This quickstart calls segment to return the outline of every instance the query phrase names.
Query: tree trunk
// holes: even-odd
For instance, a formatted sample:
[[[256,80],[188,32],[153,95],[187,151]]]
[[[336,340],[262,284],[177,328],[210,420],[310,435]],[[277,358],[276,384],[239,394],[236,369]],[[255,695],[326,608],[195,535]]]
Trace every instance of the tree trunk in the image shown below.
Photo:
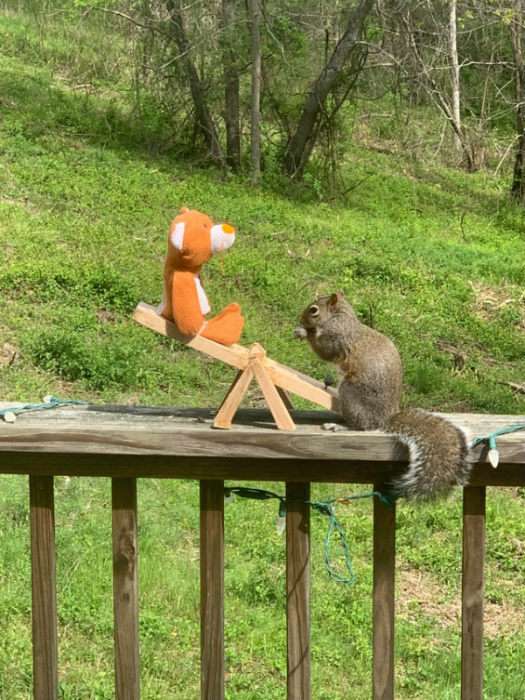
[[[523,8],[523,0],[515,0],[514,7],[515,12],[511,26],[512,39],[515,65],[516,118],[517,142],[511,191],[512,197],[520,203],[525,203],[525,71],[522,36]]]
[[[350,16],[345,32],[335,48],[329,60],[312,86],[307,97],[296,129],[288,145],[284,158],[284,168],[290,176],[301,177],[315,143],[319,121],[326,98],[340,78],[342,70],[356,44],[359,40],[362,33],[365,21],[374,4],[374,0],[361,0]]]
[[[457,4],[456,0],[450,0],[449,5],[449,55],[451,67],[452,107],[452,113],[456,128],[454,131],[454,142],[457,153],[461,156],[462,150],[462,144],[457,132],[461,132],[460,91],[460,72],[457,47]]]
[[[457,120],[453,106],[444,92],[436,82],[433,77],[418,47],[413,30],[408,19],[404,18],[404,22],[411,49],[419,69],[419,80],[429,96],[443,113],[452,128],[456,142],[459,143],[463,156],[463,162],[465,167],[468,172],[474,172],[476,168],[472,152],[471,147],[461,127],[460,114]],[[458,68],[458,81],[459,79],[459,66]],[[458,86],[458,97],[459,95],[459,84]]]
[[[252,60],[251,89],[251,177],[254,184],[259,183],[261,172],[261,116],[260,109],[262,65],[261,50],[260,19],[260,0],[249,0],[249,7],[251,27],[251,56]]]
[[[240,133],[239,110],[239,71],[238,67],[235,34],[237,29],[236,16],[236,0],[222,0],[222,53],[224,72],[225,98],[226,155],[226,162],[231,169],[237,172],[240,168]]]
[[[191,58],[191,45],[186,34],[181,6],[179,0],[166,0],[166,6],[170,14],[170,24],[185,74],[189,84],[195,111],[196,125],[204,140],[213,160],[222,164],[223,160],[222,152],[215,125],[208,107],[203,87],[196,68]]]

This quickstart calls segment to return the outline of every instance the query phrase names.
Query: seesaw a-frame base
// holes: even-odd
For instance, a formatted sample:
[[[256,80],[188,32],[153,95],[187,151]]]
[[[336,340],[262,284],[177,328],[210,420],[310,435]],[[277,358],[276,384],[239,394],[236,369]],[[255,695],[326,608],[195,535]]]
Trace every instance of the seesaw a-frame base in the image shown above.
[[[133,317],[136,322],[156,332],[179,341],[195,350],[238,369],[238,373],[227,393],[214,419],[214,427],[225,429],[231,428],[233,418],[246,392],[253,380],[258,384],[278,428],[282,430],[295,430],[295,425],[289,412],[291,403],[288,397],[288,391],[329,410],[337,410],[337,396],[335,390],[324,386],[321,382],[270,359],[262,346],[256,343],[248,348],[240,345],[225,346],[200,336],[188,337],[182,335],[174,324],[158,314],[154,307],[141,302],[135,310]]]

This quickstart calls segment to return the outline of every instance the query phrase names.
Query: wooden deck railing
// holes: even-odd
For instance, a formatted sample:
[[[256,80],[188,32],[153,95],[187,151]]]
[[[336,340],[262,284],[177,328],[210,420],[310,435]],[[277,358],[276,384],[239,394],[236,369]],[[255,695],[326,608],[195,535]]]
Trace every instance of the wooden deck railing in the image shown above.
[[[120,700],[138,700],[140,691],[138,626],[137,521],[136,478],[141,477],[189,478],[200,480],[201,660],[201,700],[224,699],[224,479],[285,481],[288,504],[286,520],[287,634],[287,700],[311,700],[310,669],[309,561],[310,555],[309,509],[305,504],[312,482],[373,483],[378,487],[403,467],[407,454],[391,437],[377,433],[325,433],[320,428],[321,422],[335,418],[319,412],[295,413],[296,433],[276,432],[266,413],[250,409],[239,414],[239,424],[231,431],[214,431],[207,421],[212,415],[206,411],[118,408],[70,407],[49,412],[24,414],[13,424],[0,423],[0,473],[29,474],[33,609],[34,699],[55,700],[58,692],[58,659],[55,561],[53,476],[58,475],[111,477],[112,492],[115,671],[116,697]],[[464,489],[463,532],[462,641],[461,700],[482,699],[483,657],[483,590],[485,511],[485,486],[525,486],[525,435],[519,433],[499,438],[500,466],[495,470],[486,463],[486,450],[479,446],[473,453],[477,462],[470,486]],[[373,700],[394,700],[395,542],[395,509],[374,500],[373,585]],[[515,421],[517,417],[458,415],[450,416],[474,437]]]

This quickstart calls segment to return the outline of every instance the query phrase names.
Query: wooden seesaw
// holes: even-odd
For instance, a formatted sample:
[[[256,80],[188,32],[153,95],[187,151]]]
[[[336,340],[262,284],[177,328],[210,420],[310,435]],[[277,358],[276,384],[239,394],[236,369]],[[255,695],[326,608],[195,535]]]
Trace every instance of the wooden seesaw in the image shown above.
[[[227,429],[231,428],[234,416],[253,379],[257,382],[279,430],[295,430],[295,425],[288,410],[292,408],[287,392],[293,393],[326,409],[336,411],[338,407],[337,392],[318,381],[268,357],[264,348],[256,342],[248,348],[237,344],[226,346],[198,335],[190,338],[181,334],[174,323],[161,316],[153,306],[140,302],[134,311],[133,319],[140,324],[164,336],[175,339],[193,349],[238,369],[238,373],[221,404],[213,423],[215,428]]]

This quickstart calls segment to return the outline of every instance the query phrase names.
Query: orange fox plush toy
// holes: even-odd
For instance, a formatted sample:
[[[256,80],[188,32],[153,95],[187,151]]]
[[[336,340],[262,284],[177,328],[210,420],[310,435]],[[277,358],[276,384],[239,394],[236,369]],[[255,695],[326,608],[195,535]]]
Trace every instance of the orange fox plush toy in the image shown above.
[[[168,237],[168,247],[164,270],[164,291],[160,314],[169,320],[173,320],[182,334],[188,336],[200,335],[225,345],[236,343],[240,338],[244,322],[239,305],[235,303],[230,304],[212,319],[206,321],[205,316],[211,310],[200,280],[200,272],[202,265],[208,261],[213,254],[231,247],[235,239],[235,229],[227,224],[214,224],[208,216],[195,210],[183,208],[170,225]]]

